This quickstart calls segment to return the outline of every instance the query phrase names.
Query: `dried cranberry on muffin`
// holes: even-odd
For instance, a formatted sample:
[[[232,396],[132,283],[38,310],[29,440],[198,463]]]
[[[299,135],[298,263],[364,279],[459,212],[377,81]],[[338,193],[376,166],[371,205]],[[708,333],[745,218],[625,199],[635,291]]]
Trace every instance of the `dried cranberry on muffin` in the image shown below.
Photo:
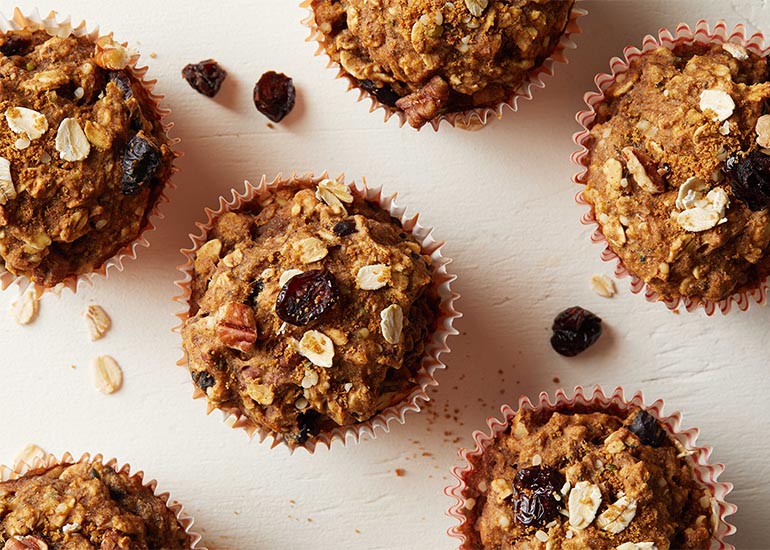
[[[637,407],[622,412],[619,408],[594,407],[590,404],[561,407],[554,411],[521,409],[480,455],[469,458],[471,468],[464,478],[465,520],[461,527],[469,548],[497,549],[634,550],[704,549],[709,547],[713,531],[710,491],[697,481],[681,444],[670,436],[650,413]]]
[[[676,45],[673,50],[662,47],[644,53],[632,61],[627,71],[618,75],[596,108],[597,119],[590,129],[588,169],[583,196],[592,206],[593,213],[610,247],[630,273],[640,278],[663,299],[686,298],[716,302],[756,285],[770,273],[770,127],[770,71],[767,60],[735,43],[704,45]]]
[[[130,476],[98,461],[69,464],[64,463],[45,468],[34,469],[19,478],[0,482],[0,543],[4,543],[3,550],[45,550],[49,548],[64,550],[113,549],[129,550],[170,549],[188,549],[192,547],[192,538],[178,520],[176,514],[136,476]]]
[[[236,414],[291,446],[301,445],[318,433],[368,420],[388,407],[399,403],[419,386],[416,379],[425,347],[438,319],[438,296],[429,257],[422,254],[420,245],[387,211],[351,193],[346,185],[329,179],[318,182],[299,179],[273,189],[267,198],[219,215],[195,255],[189,300],[190,314],[181,331],[193,381],[213,405]]]
[[[542,64],[556,47],[570,17],[574,0],[519,0],[512,2],[497,0],[471,0],[448,2],[441,0],[419,0],[370,2],[366,0],[311,0],[316,28],[324,35],[323,44],[328,54],[358,85],[384,104],[404,112],[412,126],[418,128],[445,113],[466,111],[481,107],[494,107],[506,101],[526,79],[528,72]]]
[[[0,244],[0,264],[13,275],[24,276],[43,287],[52,287],[63,281],[99,269],[108,259],[135,240],[148,223],[148,216],[171,173],[173,156],[154,101],[129,66],[133,55],[109,37],[77,36],[51,36],[44,30],[9,31],[0,36]]]

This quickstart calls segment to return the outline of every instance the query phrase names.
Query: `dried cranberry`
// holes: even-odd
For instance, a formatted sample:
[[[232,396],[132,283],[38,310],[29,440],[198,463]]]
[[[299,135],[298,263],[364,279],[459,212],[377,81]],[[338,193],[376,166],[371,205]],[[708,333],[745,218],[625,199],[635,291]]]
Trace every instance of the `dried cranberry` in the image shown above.
[[[213,59],[208,59],[195,64],[189,64],[184,67],[182,71],[182,76],[194,90],[208,97],[214,97],[219,91],[223,82],[227,76],[227,72]]]
[[[216,383],[216,379],[209,373],[205,371],[197,372],[192,370],[191,377],[196,386],[202,390],[202,391],[206,392],[208,388],[214,386]]]
[[[361,88],[373,95],[378,101],[388,106],[395,107],[397,102],[401,97],[394,91],[390,85],[386,84],[381,87],[376,86],[372,80],[361,80],[360,83]]]
[[[123,174],[121,181],[122,193],[126,195],[133,195],[138,193],[153,177],[160,163],[161,157],[160,150],[145,137],[144,133],[140,132],[131,139],[126,146],[122,162]]]
[[[269,119],[274,122],[279,122],[293,109],[295,102],[295,90],[292,79],[281,73],[277,73],[273,71],[269,71],[263,74],[255,86],[253,94],[253,98],[256,108]]]
[[[333,230],[334,234],[339,237],[347,236],[357,231],[355,221],[351,220],[345,220],[339,222],[334,225]]]
[[[560,502],[553,495],[559,495],[561,490],[565,483],[565,477],[558,471],[552,468],[541,466],[533,466],[518,471],[513,482],[513,502],[516,521],[523,525],[541,527],[553,520],[559,515]]]
[[[5,56],[26,55],[32,48],[32,39],[27,35],[10,32],[5,35],[4,41],[0,47],[0,52]]]
[[[281,320],[297,326],[304,326],[317,319],[335,304],[340,296],[336,280],[327,269],[308,271],[293,277],[284,284],[276,300],[276,313]]]
[[[557,353],[569,357],[577,355],[585,350],[596,342],[602,333],[601,319],[592,313],[578,306],[566,309],[557,315],[552,326],[553,334],[551,338],[551,345]]]
[[[640,409],[627,429],[637,436],[642,444],[658,448],[665,438],[665,433],[657,420],[645,410]]]
[[[291,442],[302,445],[311,437],[317,435],[320,430],[318,423],[319,416],[317,412],[311,410],[298,415],[297,420],[297,430],[286,434],[286,438]]]
[[[770,207],[770,157],[758,151],[754,151],[742,158],[736,154],[732,155],[726,160],[725,171],[735,197],[744,202],[751,211],[760,211]]]
[[[124,71],[110,71],[108,74],[108,80],[116,85],[121,92],[123,93],[124,99],[128,99],[134,96],[130,78]]]

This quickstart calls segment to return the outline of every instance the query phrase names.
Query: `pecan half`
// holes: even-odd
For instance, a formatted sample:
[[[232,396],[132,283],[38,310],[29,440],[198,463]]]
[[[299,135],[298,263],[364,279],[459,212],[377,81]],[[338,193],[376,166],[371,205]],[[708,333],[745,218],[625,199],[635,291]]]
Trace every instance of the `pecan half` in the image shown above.
[[[427,122],[436,117],[449,97],[450,87],[440,76],[434,76],[423,88],[418,91],[403,97],[396,102],[397,107],[404,111],[411,126],[415,128],[420,128]]]
[[[245,304],[239,303],[231,302],[220,308],[221,317],[216,327],[216,332],[217,336],[222,343],[228,347],[246,352],[251,350],[257,338],[256,322],[253,310]]]

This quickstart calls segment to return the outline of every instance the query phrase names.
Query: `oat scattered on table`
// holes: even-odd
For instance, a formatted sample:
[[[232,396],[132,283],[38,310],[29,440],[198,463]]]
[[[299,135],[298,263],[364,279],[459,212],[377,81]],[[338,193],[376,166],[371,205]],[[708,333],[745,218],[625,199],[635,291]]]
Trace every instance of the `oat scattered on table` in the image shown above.
[[[16,321],[20,325],[28,325],[35,321],[39,313],[39,301],[34,287],[30,286],[18,299],[11,304],[11,312]]]
[[[110,329],[112,325],[111,319],[105,310],[100,305],[89,305],[84,315],[85,320],[91,341],[95,341],[98,340],[105,336]]]
[[[605,298],[610,298],[616,294],[617,290],[614,281],[607,276],[608,275],[595,275],[592,277],[590,282],[592,290],[597,294]]]
[[[97,390],[104,394],[111,394],[119,390],[122,386],[123,376],[121,368],[114,358],[108,355],[98,356],[92,361],[93,383]]]

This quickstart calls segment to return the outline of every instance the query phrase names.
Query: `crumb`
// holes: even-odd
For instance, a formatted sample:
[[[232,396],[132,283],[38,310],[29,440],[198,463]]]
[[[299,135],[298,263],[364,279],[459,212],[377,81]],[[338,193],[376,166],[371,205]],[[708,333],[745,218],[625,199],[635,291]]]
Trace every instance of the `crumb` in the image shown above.
[[[361,531],[360,530],[356,528],[355,531],[356,534],[361,534]]]
[[[273,124],[273,123],[268,122],[266,125],[268,128],[273,129],[276,127]]]
[[[313,519],[309,517],[307,518],[307,522],[312,523],[313,521]]]
[[[152,59],[156,59],[157,57],[157,53],[153,52],[152,51],[149,55],[150,58]]]
[[[406,472],[405,470],[401,468],[397,468],[395,471],[395,473],[398,477],[402,477],[404,476]]]
[[[553,383],[558,384],[560,383],[560,379],[558,377],[554,377],[553,379]]]

